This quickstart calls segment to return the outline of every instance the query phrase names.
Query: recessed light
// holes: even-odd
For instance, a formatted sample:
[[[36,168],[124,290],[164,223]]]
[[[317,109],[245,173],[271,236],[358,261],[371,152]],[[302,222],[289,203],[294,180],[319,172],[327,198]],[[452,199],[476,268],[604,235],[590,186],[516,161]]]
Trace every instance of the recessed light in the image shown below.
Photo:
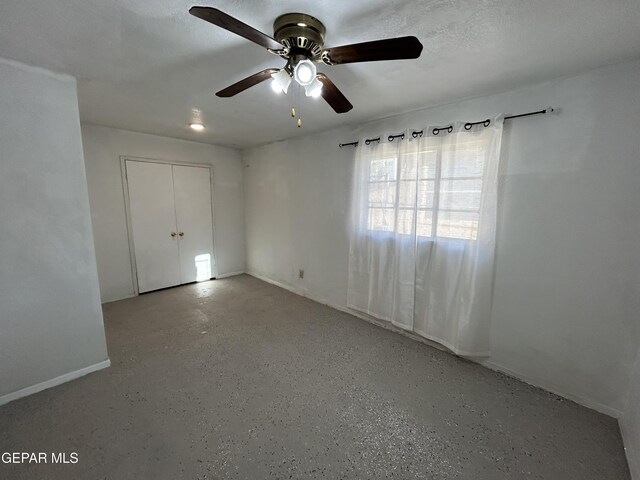
[[[189,125],[191,129],[195,130],[196,131],[201,131],[205,128],[203,124],[199,123],[190,123]]]
[[[307,27],[307,24],[302,22],[300,22],[296,24],[298,25],[296,26],[303,27]]]

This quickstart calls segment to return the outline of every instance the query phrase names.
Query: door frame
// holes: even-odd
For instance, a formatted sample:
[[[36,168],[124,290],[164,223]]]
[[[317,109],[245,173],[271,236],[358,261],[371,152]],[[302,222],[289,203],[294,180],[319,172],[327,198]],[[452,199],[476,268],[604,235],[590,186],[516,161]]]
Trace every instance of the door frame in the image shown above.
[[[167,164],[171,165],[196,167],[209,169],[212,233],[213,244],[212,246],[214,267],[212,270],[212,278],[218,277],[218,266],[216,248],[217,245],[215,221],[214,184],[214,165],[192,162],[185,162],[169,160],[140,157],[125,155],[119,156],[124,199],[128,242],[129,248],[133,288],[135,297],[139,295],[138,278],[137,267],[135,255],[135,247],[133,239],[133,230],[130,207],[129,188],[126,167],[126,160],[131,161],[148,163]]]

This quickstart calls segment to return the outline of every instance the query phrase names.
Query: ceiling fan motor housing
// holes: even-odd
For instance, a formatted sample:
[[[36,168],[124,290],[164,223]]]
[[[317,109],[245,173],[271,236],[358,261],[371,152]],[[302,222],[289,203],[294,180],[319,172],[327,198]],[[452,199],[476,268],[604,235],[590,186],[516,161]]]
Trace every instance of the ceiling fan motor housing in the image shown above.
[[[278,16],[274,22],[274,38],[288,49],[291,54],[301,54],[310,59],[315,60],[319,59],[324,45],[326,29],[320,20],[312,16],[302,13],[290,13]]]

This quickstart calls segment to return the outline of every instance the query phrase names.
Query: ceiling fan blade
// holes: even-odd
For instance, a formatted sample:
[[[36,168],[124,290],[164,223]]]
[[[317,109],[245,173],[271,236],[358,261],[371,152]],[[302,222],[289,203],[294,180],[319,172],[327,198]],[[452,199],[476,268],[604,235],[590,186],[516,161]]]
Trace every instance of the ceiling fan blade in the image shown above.
[[[318,74],[317,78],[323,85],[321,92],[321,94],[325,101],[333,108],[336,113],[345,113],[351,110],[353,106],[349,101],[328,77],[323,74]]]
[[[216,93],[217,97],[231,97],[270,78],[272,74],[278,72],[280,69],[270,68],[272,69],[267,69],[245,78],[234,84]]]
[[[194,6],[189,11],[189,13],[208,22],[225,29],[257,44],[269,49],[281,49],[282,45],[274,39],[229,15],[217,9],[209,7],[202,7]]]
[[[413,36],[395,38],[379,40],[330,48],[322,51],[322,60],[331,65],[336,64],[342,64],[360,62],[407,59],[414,59],[419,57],[422,51],[423,47],[419,40]]]

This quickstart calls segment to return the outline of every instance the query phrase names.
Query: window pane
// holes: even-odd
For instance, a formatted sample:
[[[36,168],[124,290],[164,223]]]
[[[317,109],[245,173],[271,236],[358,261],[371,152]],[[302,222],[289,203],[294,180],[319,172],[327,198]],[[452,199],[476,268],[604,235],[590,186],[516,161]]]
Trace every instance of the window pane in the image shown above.
[[[475,240],[477,237],[479,214],[475,212],[439,212],[437,228],[437,236],[450,238]]]
[[[396,158],[388,158],[386,159],[382,159],[372,160],[370,164],[370,176],[369,181],[395,181],[397,168],[396,167]]]
[[[417,208],[433,208],[433,207],[435,180],[421,180],[418,182],[417,203]]]
[[[399,183],[400,190],[398,194],[399,200],[399,207],[403,208],[415,208],[416,196],[416,184],[415,180],[401,180]]]
[[[439,209],[452,210],[479,210],[482,186],[482,179],[473,179],[469,180],[441,180],[440,187]]]
[[[396,182],[382,182],[378,183],[369,183],[369,191],[368,200],[370,206],[385,207],[394,207],[396,199]]]
[[[416,229],[416,235],[424,237],[430,237],[434,234],[432,234],[433,210],[418,210],[417,214]]]
[[[395,209],[391,208],[369,208],[368,217],[368,226],[369,230],[384,231],[390,232],[394,230],[395,218]]]
[[[420,179],[434,179],[436,174],[436,166],[437,152],[434,150],[420,152],[418,163],[418,174]]]
[[[409,153],[402,156],[400,160],[400,179],[415,180],[416,176],[416,171],[417,155],[414,153]]]
[[[413,227],[413,217],[414,213],[413,209],[399,209],[398,214],[398,220],[397,233],[407,235],[412,233]]]
[[[455,150],[444,150],[442,157],[442,167],[441,174],[442,178],[453,177],[481,177],[483,174],[485,155],[484,145],[473,144],[467,147],[458,148]]]

